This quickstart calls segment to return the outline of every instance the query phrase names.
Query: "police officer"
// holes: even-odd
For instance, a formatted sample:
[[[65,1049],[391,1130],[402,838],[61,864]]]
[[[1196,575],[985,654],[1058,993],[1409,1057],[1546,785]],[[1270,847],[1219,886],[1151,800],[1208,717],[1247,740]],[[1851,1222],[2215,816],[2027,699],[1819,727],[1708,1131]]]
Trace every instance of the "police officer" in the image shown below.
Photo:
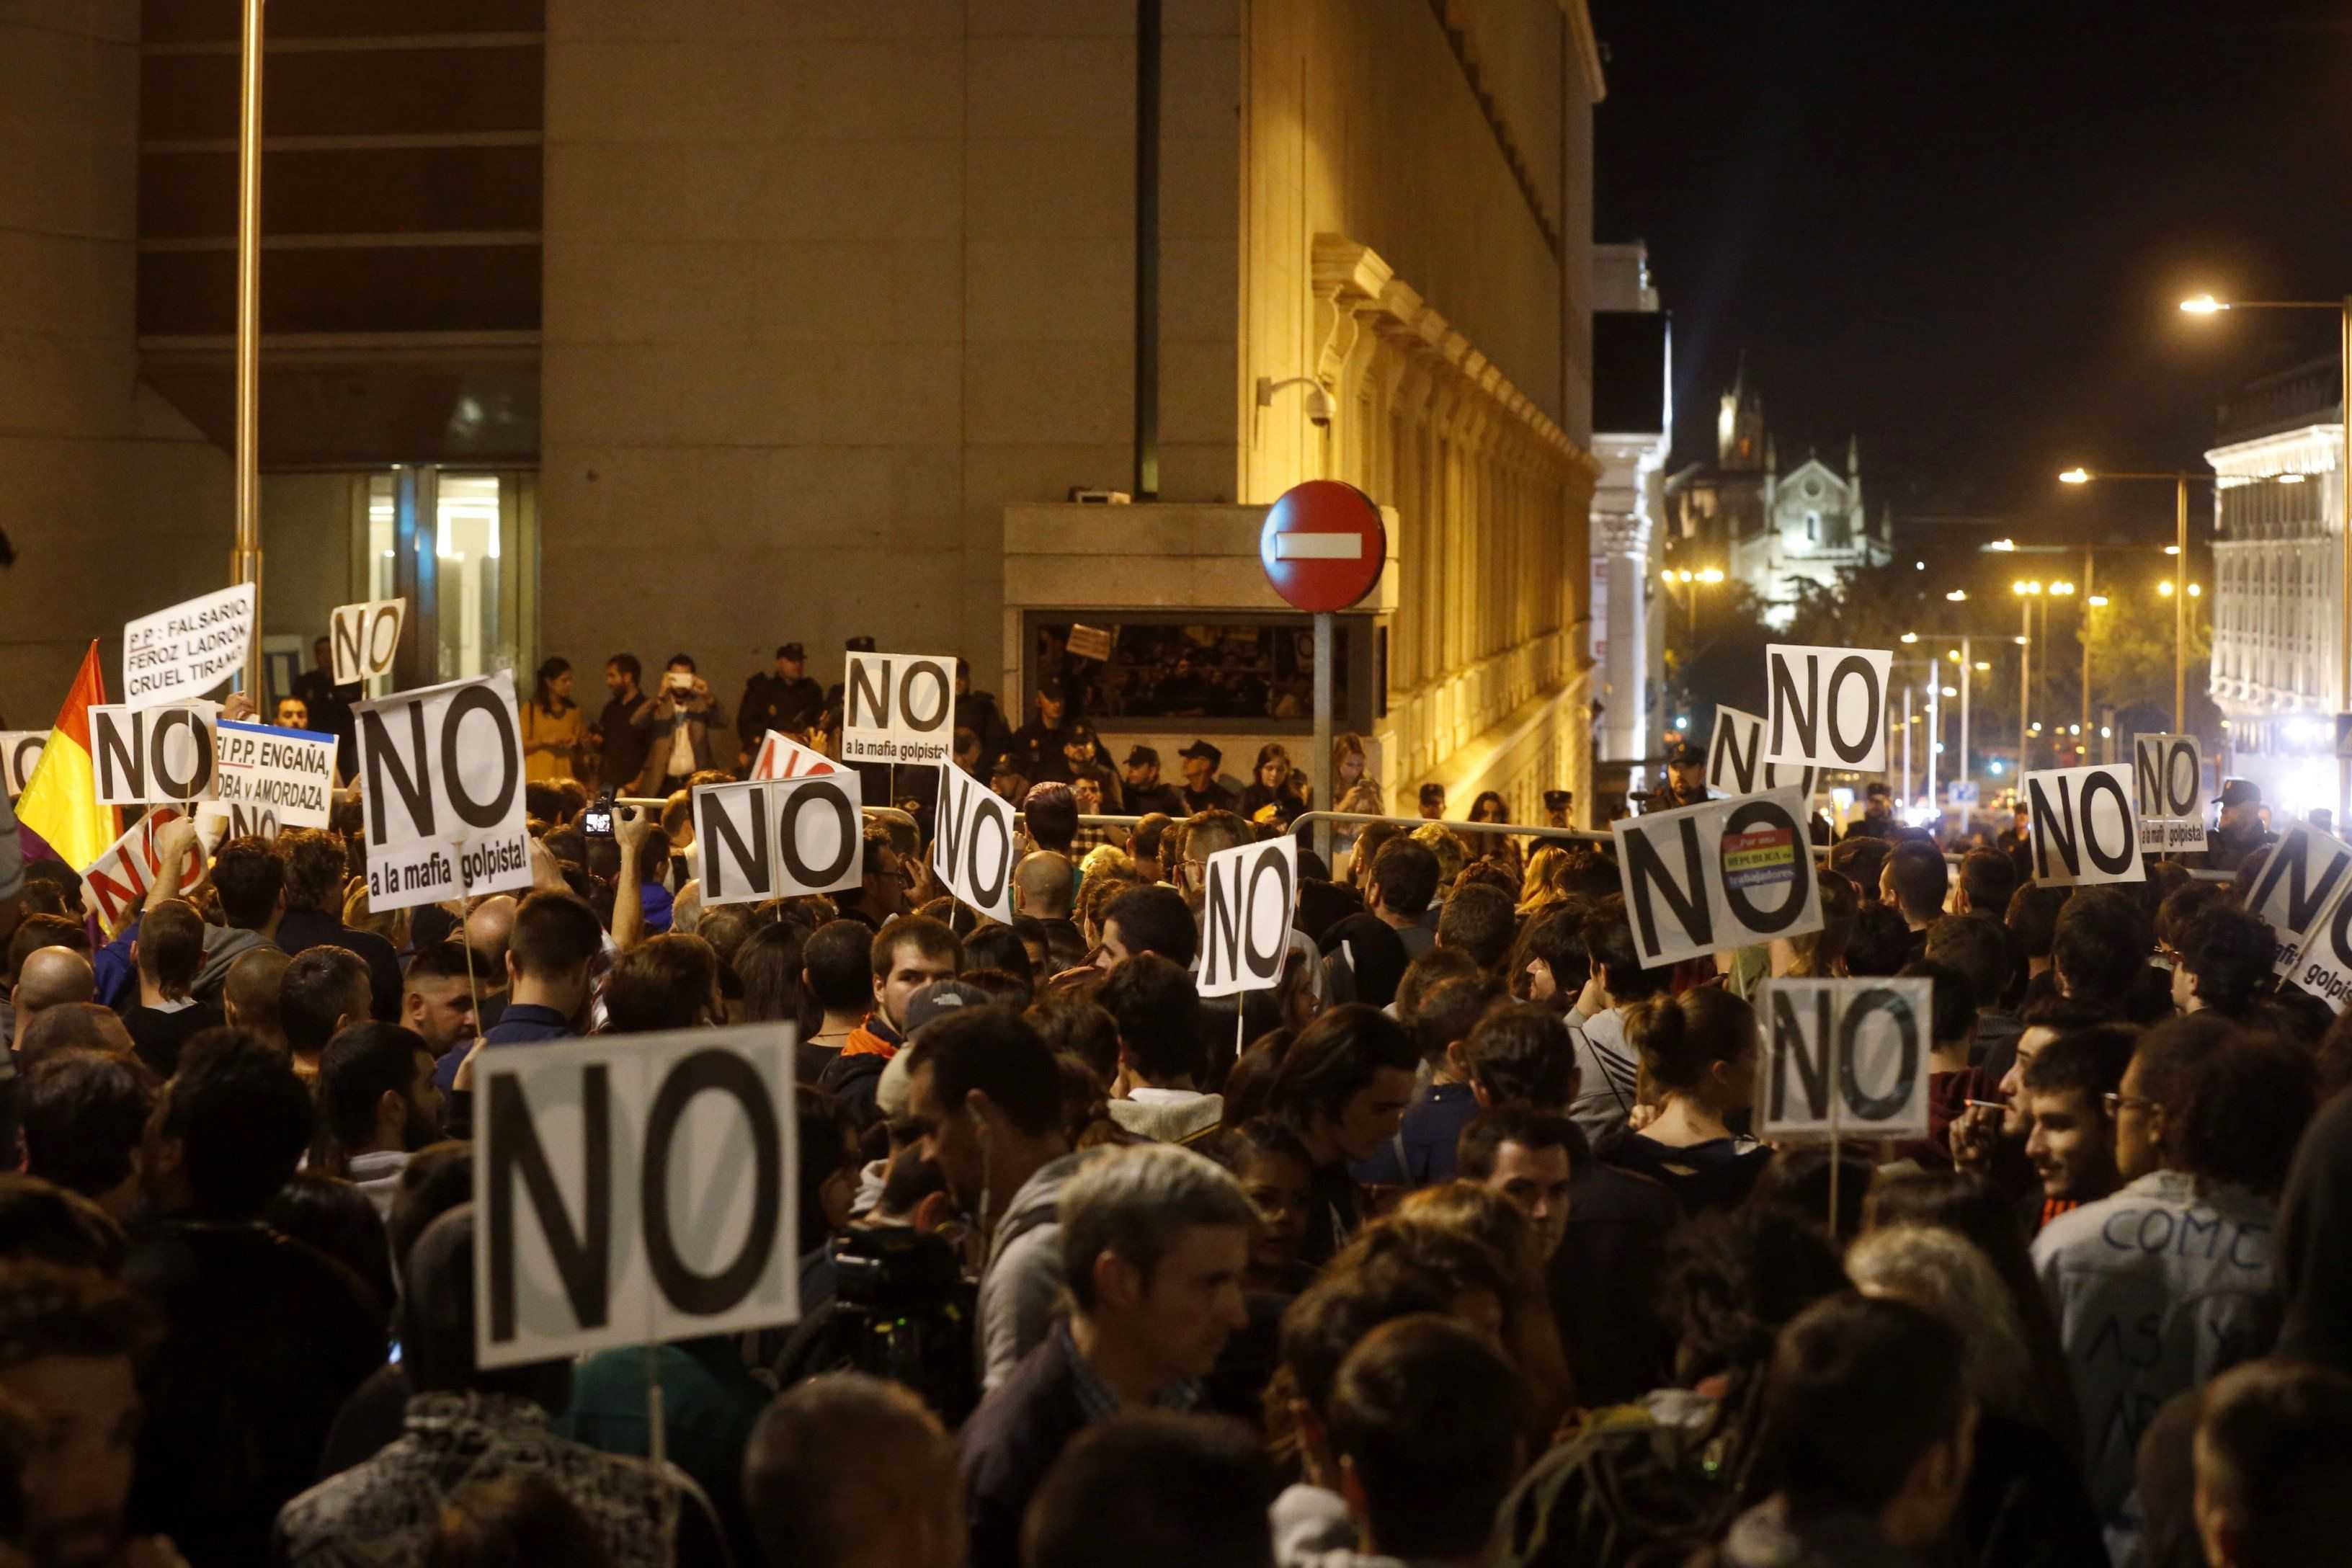
[[[2277,842],[2277,835],[2264,826],[2261,816],[2263,799],[2260,785],[2246,778],[2225,779],[2221,795],[2213,803],[2221,807],[2216,828],[2208,832],[2207,863],[2210,868],[2234,872],[2257,850]]]
[[[1639,812],[1644,815],[1697,805],[1708,800],[1706,780],[1706,753],[1698,745],[1685,740],[1672,746],[1666,755],[1666,778],[1662,787],[1639,797]]]

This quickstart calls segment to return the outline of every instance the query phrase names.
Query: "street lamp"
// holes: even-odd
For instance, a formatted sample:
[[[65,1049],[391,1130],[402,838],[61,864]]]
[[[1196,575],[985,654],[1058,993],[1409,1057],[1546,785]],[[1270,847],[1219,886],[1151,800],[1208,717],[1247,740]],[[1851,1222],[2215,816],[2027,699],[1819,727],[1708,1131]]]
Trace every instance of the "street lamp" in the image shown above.
[[[2032,616],[2033,605],[2044,593],[2043,584],[2038,581],[2019,580],[2012,583],[2012,591],[2021,603],[2021,633],[2018,638],[2021,658],[2019,734],[2019,773],[2021,789],[2030,765],[2030,738],[2028,712],[2030,707]]]
[[[2339,319],[2339,393],[2343,431],[2338,460],[2339,492],[2344,512],[2339,610],[2340,681],[2336,710],[2338,713],[2352,711],[2352,294],[2336,300],[2220,300],[2209,292],[2180,301],[2182,312],[2206,317],[2238,309],[2336,311]],[[2339,758],[2339,814],[2352,814],[2352,755]]]
[[[2170,473],[2100,471],[2096,473],[2077,466],[2058,475],[2061,483],[2080,486],[2097,480],[2169,480],[2176,486],[2176,542],[2166,551],[2175,561],[2175,582],[2185,566],[2188,542],[2188,486],[2191,479],[2210,483],[2219,476],[2193,474],[2184,469]],[[2185,639],[2187,616],[2185,598],[2170,588],[2167,591],[2175,600],[2175,679],[2174,731],[2185,730]],[[2347,555],[2347,574],[2352,574],[2352,555]],[[2085,702],[2089,685],[2085,679]]]

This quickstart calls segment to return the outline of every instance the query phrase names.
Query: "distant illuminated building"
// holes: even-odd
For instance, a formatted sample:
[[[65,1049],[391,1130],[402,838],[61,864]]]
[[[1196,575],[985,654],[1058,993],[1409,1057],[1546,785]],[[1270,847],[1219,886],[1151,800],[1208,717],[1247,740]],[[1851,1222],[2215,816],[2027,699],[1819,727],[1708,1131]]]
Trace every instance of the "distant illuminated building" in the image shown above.
[[[1780,471],[1773,439],[1766,429],[1761,397],[1747,384],[1744,367],[1719,402],[1717,463],[1687,467],[1667,479],[1671,552],[1687,562],[1720,564],[1767,605],[1766,619],[1776,627],[1787,626],[1802,584],[1832,587],[1843,572],[1886,563],[1891,557],[1891,521],[1884,512],[1875,530],[1868,518],[1860,473],[1858,442],[1850,438],[1843,474],[1811,455],[1784,476]]]
[[[2344,493],[2337,362],[2333,357],[2256,381],[2221,414],[2218,446],[2204,455],[2217,476],[2212,648],[2208,690],[2228,721],[2229,773],[2258,782],[2278,817],[2336,804],[2338,786],[2335,716],[2348,707],[2341,691]]]

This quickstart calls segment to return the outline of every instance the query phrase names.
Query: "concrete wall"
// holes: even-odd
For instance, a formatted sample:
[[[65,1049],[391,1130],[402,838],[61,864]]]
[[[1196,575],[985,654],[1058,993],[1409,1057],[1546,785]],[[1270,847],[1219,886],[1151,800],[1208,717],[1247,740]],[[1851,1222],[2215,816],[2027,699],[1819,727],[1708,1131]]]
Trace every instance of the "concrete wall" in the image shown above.
[[[13,541],[18,564],[0,578],[0,713],[16,728],[48,724],[90,637],[102,638],[110,692],[120,685],[119,634],[124,620],[224,584],[233,534],[229,460],[137,380],[135,342],[138,7],[134,0],[58,0],[0,10],[0,526]]]

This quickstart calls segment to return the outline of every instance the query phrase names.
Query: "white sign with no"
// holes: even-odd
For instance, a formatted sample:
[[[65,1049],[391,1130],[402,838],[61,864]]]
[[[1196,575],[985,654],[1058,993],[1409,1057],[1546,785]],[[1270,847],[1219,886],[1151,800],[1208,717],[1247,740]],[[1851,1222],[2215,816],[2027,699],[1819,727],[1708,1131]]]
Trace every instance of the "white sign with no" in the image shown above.
[[[1928,1127],[1929,1064],[1933,1012],[1932,980],[1919,977],[1853,979],[1779,978],[1768,982],[1759,999],[1764,1032],[1756,1108],[1756,1133],[1763,1138],[1898,1138],[1925,1136]]]
[[[955,662],[951,658],[887,653],[853,653],[848,656],[842,741],[843,761],[903,764],[945,764],[952,759]]]
[[[510,677],[502,670],[490,676],[439,685],[356,705],[357,738],[364,801],[370,906],[378,910],[414,906],[454,897],[528,888],[532,881],[523,789],[523,761],[516,700]]]

